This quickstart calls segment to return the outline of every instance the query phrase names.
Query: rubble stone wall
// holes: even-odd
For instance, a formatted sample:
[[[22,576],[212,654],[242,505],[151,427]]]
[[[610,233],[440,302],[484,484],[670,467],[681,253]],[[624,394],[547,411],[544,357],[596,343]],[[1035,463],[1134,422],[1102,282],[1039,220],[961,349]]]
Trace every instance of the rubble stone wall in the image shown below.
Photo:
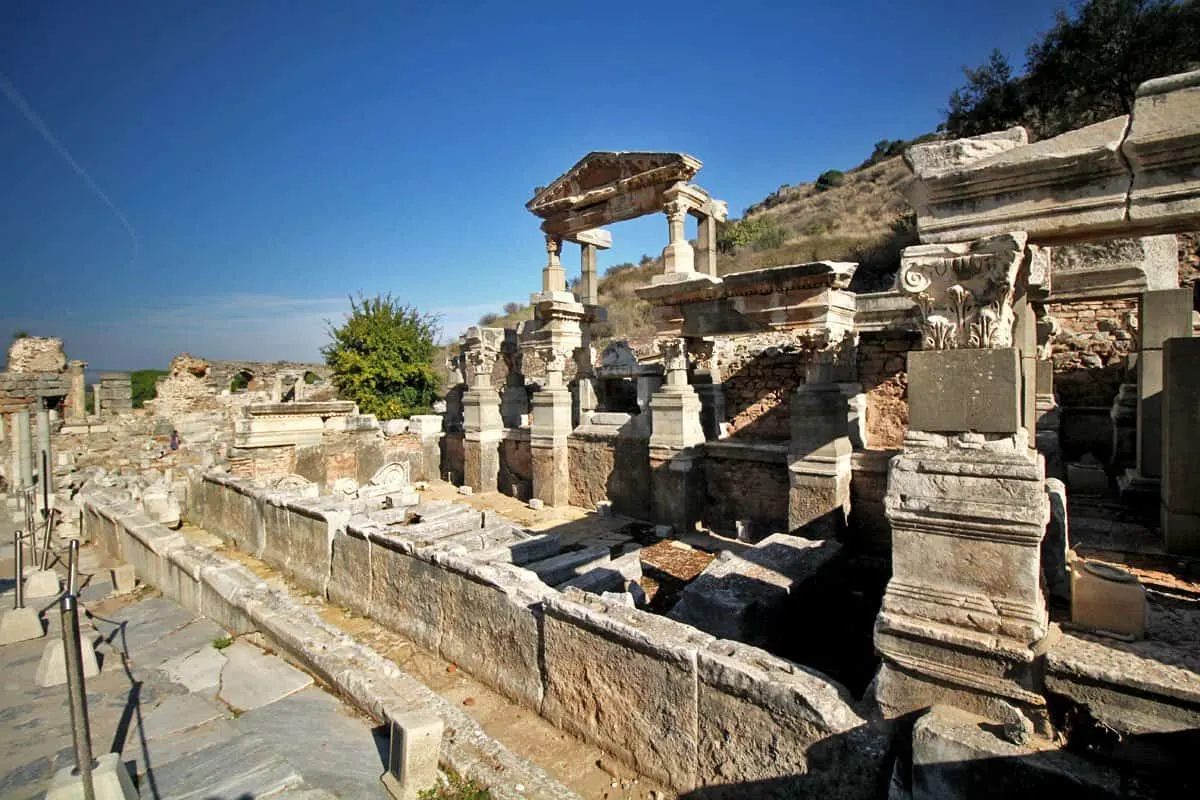
[[[864,333],[859,337],[857,362],[858,380],[867,398],[867,447],[874,449],[901,448],[908,425],[907,374],[907,353],[920,347],[919,335],[901,330],[885,330],[877,333]]]
[[[789,399],[791,395],[805,380],[805,364],[803,354],[790,347],[796,339],[789,333],[769,333],[741,336],[728,340],[728,349],[717,357],[718,365],[724,385],[726,408],[731,437],[783,442],[790,437]]]
[[[5,369],[11,373],[35,373],[62,372],[66,367],[66,360],[61,339],[50,337],[41,337],[27,336],[14,339],[8,351]]]
[[[402,527],[385,528],[351,506],[334,509],[327,498],[293,500],[226,475],[208,473],[191,512],[207,530],[227,538],[241,548],[258,546],[263,557],[302,587],[330,596],[461,666],[489,686],[679,791],[766,780],[784,796],[872,797],[877,789],[886,754],[885,741],[871,731],[844,688],[823,675],[746,645],[715,639],[687,625],[639,610],[612,605],[576,590],[561,595],[522,568],[424,547],[405,537]]]
[[[1046,312],[1060,321],[1061,328],[1052,345],[1055,391],[1064,407],[1110,408],[1121,383],[1125,382],[1129,355],[1137,350],[1137,325],[1138,301],[1136,297],[1117,298],[1046,304]]]
[[[512,436],[499,442],[500,467],[498,485],[501,492],[522,500],[528,500],[532,495],[532,477],[533,471],[531,450],[528,436]]]
[[[65,397],[69,392],[69,377],[66,373],[50,372],[9,372],[0,373],[0,413],[5,413],[29,407],[41,398],[50,397]]]

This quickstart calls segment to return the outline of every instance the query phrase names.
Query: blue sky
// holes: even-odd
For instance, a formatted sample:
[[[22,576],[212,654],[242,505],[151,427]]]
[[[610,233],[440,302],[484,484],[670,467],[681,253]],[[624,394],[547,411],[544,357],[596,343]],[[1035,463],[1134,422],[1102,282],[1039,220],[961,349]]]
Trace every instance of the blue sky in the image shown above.
[[[978,65],[995,46],[1021,64],[1025,47],[1052,24],[1055,2],[781,2],[428,3],[303,1],[0,2],[0,89],[0,173],[0,338],[18,329],[65,338],[68,355],[108,369],[161,367],[182,350],[213,358],[317,360],[326,318],[341,319],[350,293],[387,293],[444,316],[449,337],[485,313],[539,289],[544,250],[536,219],[523,208],[535,185],[546,184],[590,150],[681,150],[706,162],[696,180],[737,213],[782,184],[810,180],[825,169],[854,167],[881,138],[908,138],[935,128],[950,91],[962,83],[961,65]],[[656,216],[614,226],[614,249],[602,255],[601,268],[660,251],[666,240],[666,219]],[[578,252],[569,246],[563,263],[578,272]],[[15,90],[46,128],[22,112]]]

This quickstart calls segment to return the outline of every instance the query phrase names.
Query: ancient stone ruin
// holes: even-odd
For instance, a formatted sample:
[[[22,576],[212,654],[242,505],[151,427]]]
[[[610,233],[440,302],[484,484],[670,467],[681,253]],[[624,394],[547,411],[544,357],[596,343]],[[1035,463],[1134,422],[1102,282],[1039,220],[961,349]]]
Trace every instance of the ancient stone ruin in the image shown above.
[[[893,290],[860,294],[849,289],[857,264],[825,261],[717,275],[715,231],[727,208],[694,182],[702,163],[686,153],[591,152],[527,202],[541,224],[547,251],[532,319],[513,329],[473,326],[462,337],[444,412],[381,423],[335,395],[322,365],[211,362],[181,354],[145,411],[129,409],[128,376],[102,376],[93,415],[84,413],[83,362],[66,360],[55,340],[18,341],[0,378],[9,495],[50,479],[62,516],[59,537],[85,537],[136,568],[139,579],[243,633],[257,631],[378,718],[384,702],[359,650],[313,645],[281,615],[263,582],[173,530],[186,521],[278,571],[292,588],[379,623],[667,789],[691,797],[1004,797],[1020,790],[1092,797],[1192,796],[1199,786],[1187,763],[1200,728],[1200,414],[1200,349],[1193,292],[1179,287],[1176,233],[1200,229],[1200,71],[1143,83],[1132,114],[1031,144],[1023,128],[909,149],[920,243],[904,250]],[[654,310],[654,352],[598,340],[597,251],[613,244],[607,225],[660,212],[667,221],[662,273],[637,292]],[[580,290],[568,292],[565,244],[579,246]],[[699,221],[695,244],[684,236],[688,214]],[[51,454],[49,476],[34,468],[41,452]],[[522,794],[497,778],[496,797]],[[528,796],[564,796],[547,783]]]

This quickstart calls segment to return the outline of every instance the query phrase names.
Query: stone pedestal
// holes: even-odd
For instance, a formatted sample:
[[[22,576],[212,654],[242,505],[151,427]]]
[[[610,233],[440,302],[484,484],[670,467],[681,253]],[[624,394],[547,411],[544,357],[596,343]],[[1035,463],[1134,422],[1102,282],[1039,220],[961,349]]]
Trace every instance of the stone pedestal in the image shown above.
[[[1029,434],[1022,425],[1026,410],[1028,365],[1014,346],[931,350],[909,353],[910,426],[903,453],[890,462],[885,511],[892,530],[892,573],[876,623],[875,644],[883,659],[873,695],[884,718],[896,718],[937,703],[951,705],[1000,721],[1010,721],[1015,706],[1042,731],[1049,731],[1038,662],[1048,630],[1048,616],[1041,575],[1041,544],[1050,518],[1043,457],[1030,448]],[[927,327],[927,344],[938,342],[929,329],[948,324],[952,334],[957,325],[935,321]],[[992,342],[1006,341],[999,332]]]
[[[435,480],[441,478],[441,447],[443,432],[443,419],[441,415],[413,415],[409,421],[409,433],[416,435],[420,441],[422,457],[422,468],[419,475],[414,473],[413,477],[425,480]]]
[[[700,398],[695,389],[687,383],[687,361],[686,348],[682,339],[659,341],[659,349],[663,353],[666,381],[650,398],[651,422],[649,453],[651,478],[652,515],[657,524],[671,526],[677,533],[692,530],[701,517],[704,497],[703,463],[697,448],[705,439],[700,417],[701,411]]]
[[[18,488],[33,486],[33,458],[32,435],[30,413],[28,409],[23,409],[16,412],[12,415],[14,431],[13,439],[14,453],[14,474],[18,482]]]
[[[1118,479],[1122,501],[1136,507],[1153,508],[1159,504],[1162,470],[1162,442],[1163,426],[1162,403],[1163,377],[1163,344],[1168,338],[1190,337],[1192,332],[1192,289],[1169,289],[1142,293],[1139,304],[1139,326],[1140,350],[1138,359],[1137,464]]]
[[[70,384],[70,393],[68,403],[67,415],[68,424],[75,425],[81,425],[86,424],[86,377],[85,373],[87,362],[76,360],[68,362],[68,368]]]
[[[477,492],[496,491],[500,466],[499,444],[503,437],[503,423],[497,394],[488,381],[478,380],[479,384],[463,394],[464,424],[464,483]]]
[[[1003,704],[1016,706],[1044,730],[1047,724],[1036,662],[1048,630],[1047,605],[1042,589],[1040,547],[1050,517],[1042,456],[1029,450],[1025,430],[1001,438],[969,433],[955,436],[909,432],[904,453],[891,461],[885,507],[893,534],[893,570],[875,626],[875,645],[884,659],[874,696],[884,717],[895,718],[938,702],[952,705],[995,719],[1004,719]]]
[[[561,385],[547,387],[533,396],[531,432],[532,489],[533,497],[550,506],[569,506],[570,485],[569,476],[569,455],[567,439],[572,429],[572,396],[569,390]]]
[[[1180,338],[1167,340],[1163,351],[1165,379],[1163,393],[1162,485],[1161,522],[1166,548],[1169,553],[1200,555],[1200,472],[1197,468],[1196,447],[1200,439],[1200,339]]]
[[[802,384],[790,398],[791,440],[789,450],[789,498],[788,521],[789,532],[812,539],[833,537],[844,530],[850,507],[851,452],[852,447],[849,436],[847,391],[840,385],[832,383]]]

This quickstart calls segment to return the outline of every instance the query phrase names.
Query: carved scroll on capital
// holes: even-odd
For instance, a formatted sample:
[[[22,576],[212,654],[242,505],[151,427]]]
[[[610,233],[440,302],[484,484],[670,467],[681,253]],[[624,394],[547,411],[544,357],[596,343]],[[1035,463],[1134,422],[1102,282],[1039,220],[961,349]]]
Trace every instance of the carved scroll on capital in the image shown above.
[[[963,243],[920,245],[906,248],[902,254],[900,271],[897,277],[897,289],[914,297],[923,317],[924,349],[993,348],[1013,346],[1013,300],[1015,285],[1022,266],[1028,258],[1027,235],[1023,232],[1014,232]]]

